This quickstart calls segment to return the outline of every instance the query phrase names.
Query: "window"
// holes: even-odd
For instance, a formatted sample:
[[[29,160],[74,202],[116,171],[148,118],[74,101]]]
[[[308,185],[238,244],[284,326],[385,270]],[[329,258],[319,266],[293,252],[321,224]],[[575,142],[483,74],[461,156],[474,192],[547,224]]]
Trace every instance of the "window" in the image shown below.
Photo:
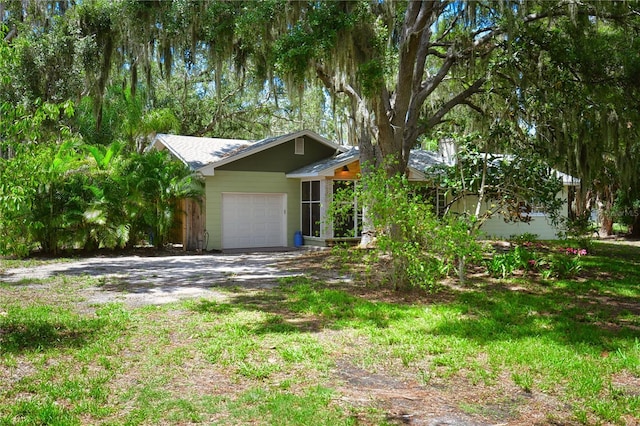
[[[522,201],[512,203],[508,204],[506,209],[508,214],[504,218],[505,222],[518,221],[525,222],[530,222],[533,217],[542,217],[547,215],[543,205],[539,203],[529,203]]]
[[[354,181],[336,180],[333,183],[333,189],[334,199],[336,194],[342,194],[337,198],[350,201],[345,201],[345,208],[337,215],[333,219],[333,225],[334,237],[360,237],[362,234],[362,209],[358,204],[354,189]]]
[[[528,211],[527,212],[528,216],[545,216],[546,214],[546,210],[543,204],[539,203],[528,203],[527,206]]]
[[[299,137],[295,139],[295,143],[294,154],[297,155],[304,155],[304,139],[303,137]]]
[[[302,199],[301,203],[302,225],[302,234],[305,236],[320,236],[320,181],[304,181],[302,184]]]

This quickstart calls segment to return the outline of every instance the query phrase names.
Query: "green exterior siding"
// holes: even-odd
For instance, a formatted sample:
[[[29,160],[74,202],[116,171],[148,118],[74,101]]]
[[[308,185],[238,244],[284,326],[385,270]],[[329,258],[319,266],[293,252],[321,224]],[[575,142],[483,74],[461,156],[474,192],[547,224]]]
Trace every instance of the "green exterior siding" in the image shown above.
[[[287,173],[320,160],[331,157],[337,150],[317,141],[305,136],[304,149],[304,155],[298,155],[294,153],[295,147],[295,139],[259,152],[249,156],[216,168],[215,174],[222,170],[227,171],[247,171],[270,172],[280,172]]]
[[[300,180],[286,178],[284,173],[264,172],[248,172],[228,171],[216,169],[215,176],[206,177],[206,210],[206,229],[209,234],[209,241],[206,250],[220,250],[222,246],[222,193],[282,193],[287,194],[287,231],[286,240],[288,246],[293,246],[293,236],[300,226]]]

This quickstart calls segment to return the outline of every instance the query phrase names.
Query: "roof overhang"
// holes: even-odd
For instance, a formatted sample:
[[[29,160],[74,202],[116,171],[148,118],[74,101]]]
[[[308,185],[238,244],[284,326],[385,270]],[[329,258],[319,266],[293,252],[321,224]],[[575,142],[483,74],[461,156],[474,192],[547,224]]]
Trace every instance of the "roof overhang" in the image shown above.
[[[285,175],[288,178],[293,178],[306,179],[324,177],[334,177],[336,170],[342,168],[347,165],[359,160],[359,151],[357,147],[351,147],[351,151],[343,152],[336,157],[327,159],[291,172]],[[417,168],[408,166],[409,174],[408,178],[412,181],[426,181],[427,177],[425,173]],[[343,155],[345,158],[338,158]]]
[[[203,176],[214,176],[215,174],[215,168],[214,163],[213,163],[203,166],[195,171]]]
[[[559,170],[552,169],[551,173],[555,174],[559,179],[561,179],[564,186],[570,186],[575,187],[580,186],[581,182],[582,181],[578,178],[572,176],[563,172],[557,171]]]
[[[302,178],[325,177],[330,177],[334,176],[336,169],[342,168],[355,161],[358,161],[358,157],[353,158],[349,158],[339,162],[334,162],[329,166],[320,170],[304,172],[305,171],[300,172],[294,171],[285,175],[288,178]]]
[[[145,152],[149,152],[154,149],[158,151],[163,151],[161,150],[167,149],[171,154],[173,156],[178,159],[184,164],[188,166],[189,165],[185,158],[179,153],[175,150],[173,148],[171,145],[166,143],[163,139],[164,134],[157,134],[145,150]]]
[[[245,140],[200,137],[166,134],[157,134],[145,150],[146,153],[154,149],[160,151],[167,150],[172,156],[180,161],[194,171],[203,171],[210,174],[208,166],[216,163],[223,159],[229,152],[239,152],[254,142]],[[198,155],[193,154],[198,151]]]

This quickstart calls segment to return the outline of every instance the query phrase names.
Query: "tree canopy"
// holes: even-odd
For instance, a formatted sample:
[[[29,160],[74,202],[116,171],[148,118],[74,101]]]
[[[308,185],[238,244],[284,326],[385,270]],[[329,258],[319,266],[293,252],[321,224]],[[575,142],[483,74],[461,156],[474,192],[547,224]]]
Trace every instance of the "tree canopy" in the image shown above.
[[[125,144],[124,153],[140,151],[154,132],[167,131],[192,135],[255,138],[307,127],[333,139],[360,146],[363,164],[386,168],[388,175],[405,171],[410,150],[429,140],[475,131],[482,135],[486,150],[500,154],[535,154],[554,167],[583,179],[583,190],[578,198],[578,214],[589,209],[588,200],[595,200],[602,207],[639,215],[630,208],[638,198],[639,45],[640,7],[636,1],[452,1],[390,1],[348,0],[331,2],[179,0],[96,0],[76,1],[0,0],[0,156],[11,157],[19,144],[61,144],[69,138],[80,138],[85,144],[108,146],[116,140]]]

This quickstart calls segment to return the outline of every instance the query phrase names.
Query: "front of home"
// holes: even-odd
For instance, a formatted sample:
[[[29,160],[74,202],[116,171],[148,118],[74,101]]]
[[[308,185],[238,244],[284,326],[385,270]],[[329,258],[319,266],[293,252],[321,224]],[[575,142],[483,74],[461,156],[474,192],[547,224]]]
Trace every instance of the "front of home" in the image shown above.
[[[328,209],[335,191],[352,186],[360,171],[358,149],[338,145],[312,132],[306,130],[286,135],[254,141],[194,137],[158,134],[150,147],[160,150],[166,149],[204,178],[205,192],[203,203],[185,202],[181,221],[182,235],[181,241],[186,249],[227,250],[293,246],[295,233],[303,234],[305,245],[325,246],[340,240],[356,241],[361,233],[362,211],[354,199],[352,214],[335,223],[328,219]],[[536,217],[530,222],[536,225],[534,231],[531,224],[491,224],[487,235],[502,236],[528,232],[545,236],[555,235],[555,230],[544,217]],[[427,181],[424,170],[441,163],[446,160],[437,152],[413,150],[409,162],[409,180],[419,182]],[[433,188],[435,209],[443,207],[446,202],[443,191]]]

